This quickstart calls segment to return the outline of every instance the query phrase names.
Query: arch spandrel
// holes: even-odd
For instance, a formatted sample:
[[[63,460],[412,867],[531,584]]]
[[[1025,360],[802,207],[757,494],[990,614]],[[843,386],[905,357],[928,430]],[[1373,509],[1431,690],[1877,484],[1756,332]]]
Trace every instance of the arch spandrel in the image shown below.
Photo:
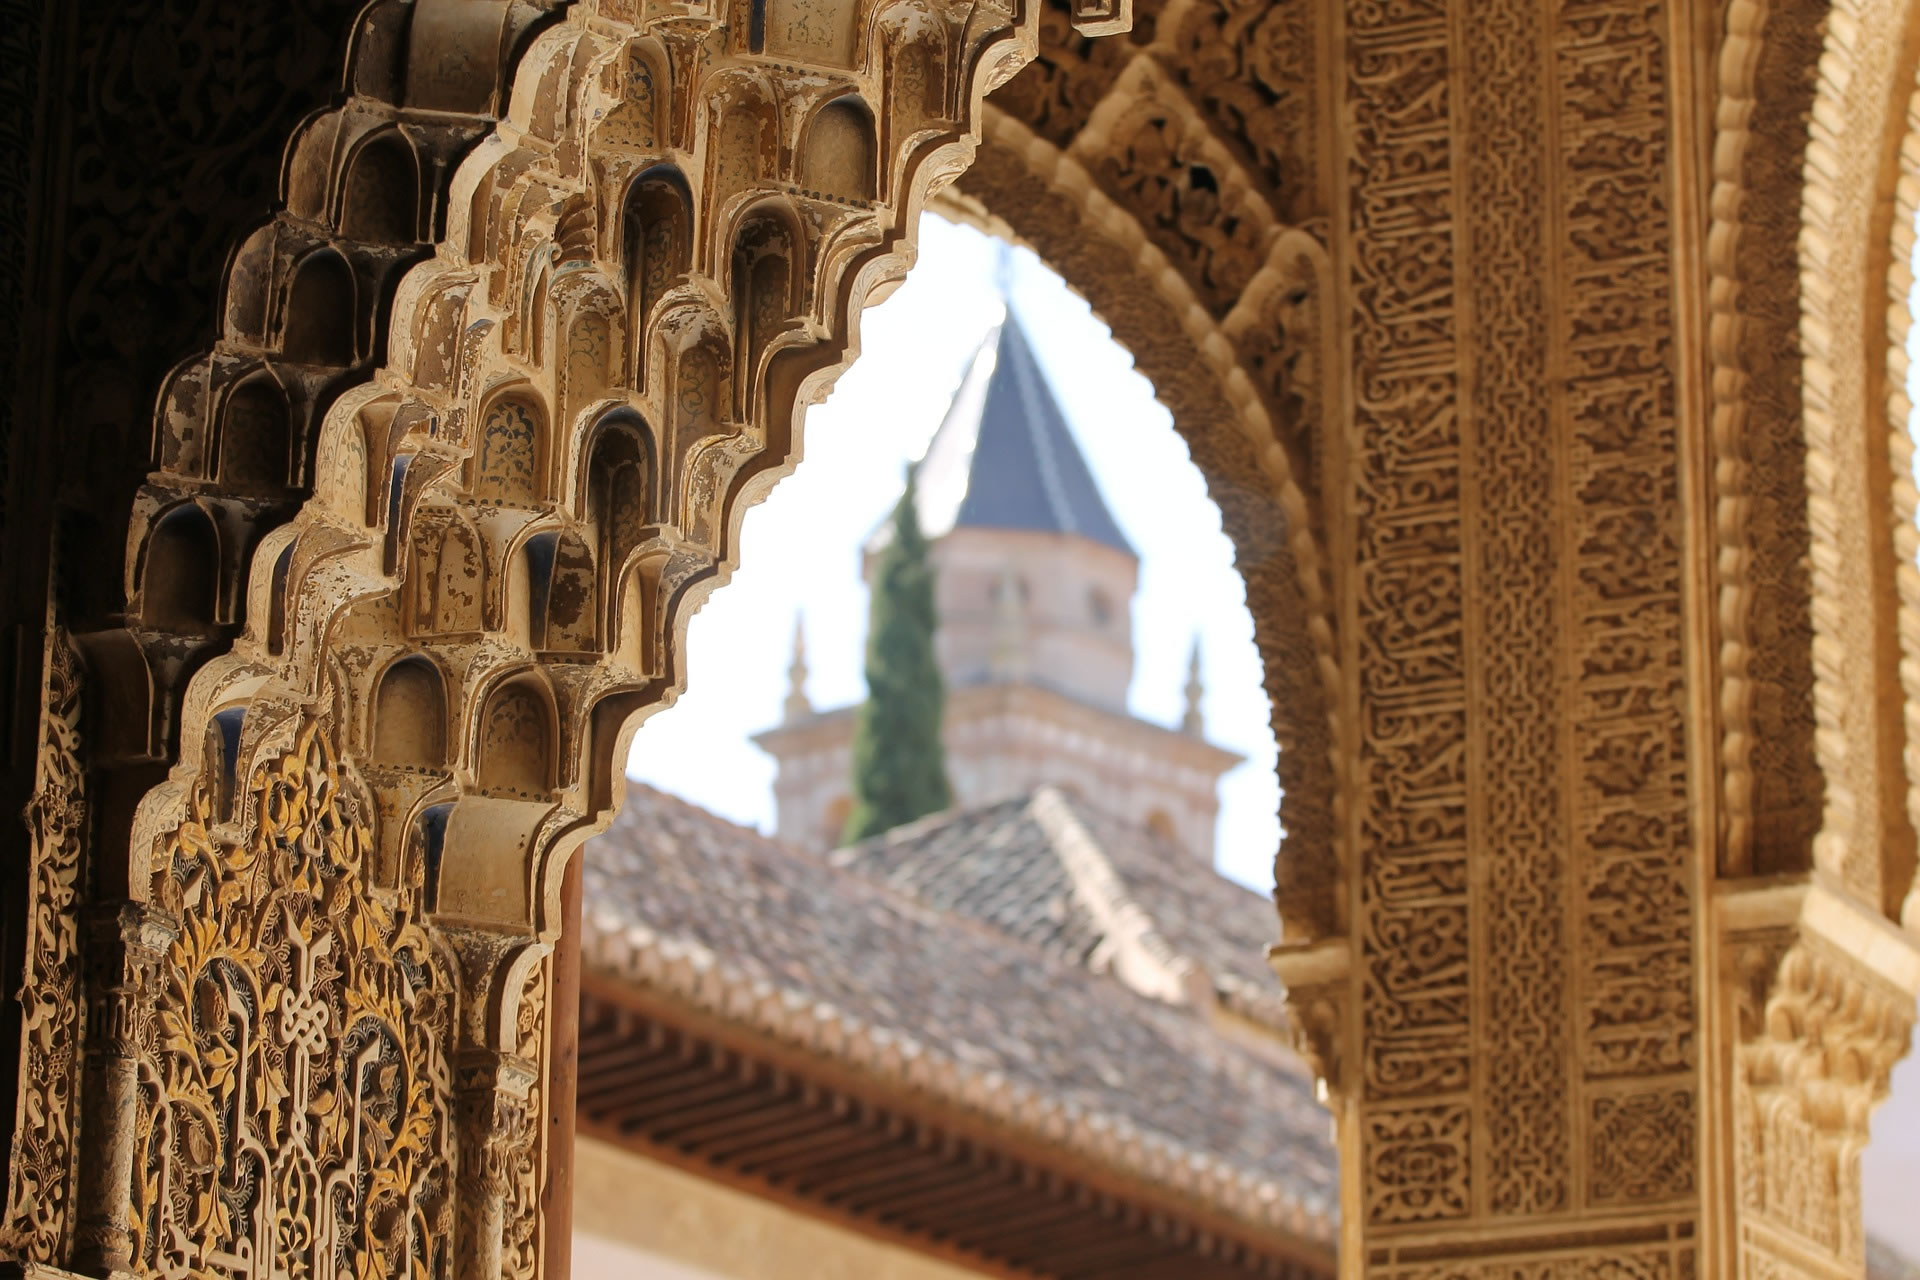
[[[1304,233],[1273,228],[1266,260],[1227,319],[1216,320],[1173,266],[1156,253],[1141,221],[1068,153],[1059,152],[1008,114],[994,110],[981,154],[957,188],[967,203],[954,212],[983,220],[1031,246],[1085,296],[1135,358],[1191,445],[1232,537],[1268,679],[1280,752],[1286,844],[1277,862],[1282,937],[1299,945],[1340,936],[1344,914],[1336,896],[1340,856],[1335,829],[1339,671],[1324,528],[1300,482],[1299,449],[1324,419],[1317,384],[1289,381],[1291,394],[1311,397],[1311,409],[1282,397],[1283,418],[1263,392],[1257,366],[1237,339],[1257,328],[1254,350],[1269,336],[1256,320],[1271,293],[1318,292],[1326,272],[1325,250]],[[1294,356],[1317,368],[1332,359],[1323,331],[1297,332]]]
[[[149,1271],[224,1268],[233,1257],[293,1254],[391,1215],[369,1202],[344,1226],[278,1170],[341,1171],[373,1188],[413,1185],[427,1165],[360,1167],[353,1133],[380,1116],[344,1112],[345,1080],[296,1077],[252,1111],[219,1103],[229,1075],[189,1078],[178,1018],[188,1009],[240,1009],[224,1053],[243,1063],[293,1026],[309,987],[324,1002],[345,982],[422,993],[418,945],[435,947],[461,1011],[393,1016],[435,1044],[394,1041],[384,1081],[432,1111],[395,1138],[457,1173],[434,1213],[361,1256],[381,1271],[488,1275],[539,1267],[528,1187],[538,1187],[542,970],[513,967],[551,932],[560,865],[608,813],[613,757],[642,712],[678,684],[686,615],[726,575],[744,506],[793,462],[796,414],[851,356],[861,301],[906,269],[917,210],[970,156],[982,93],[1031,54],[1034,15],[979,5],[964,22],[934,4],[943,75],[902,100],[889,89],[894,44],[857,38],[869,17],[858,5],[814,2],[832,56],[812,70],[748,53],[705,7],[640,18],[590,3],[536,21],[509,5],[415,4],[405,67],[379,39],[358,48],[396,64],[350,77],[394,100],[360,99],[305,130],[289,178],[298,213],[276,221],[230,286],[254,299],[226,310],[253,325],[232,346],[256,354],[219,386],[265,386],[261,366],[302,379],[291,422],[257,410],[181,423],[180,438],[214,436],[215,451],[165,450],[135,519],[136,552],[174,509],[201,512],[210,532],[200,579],[133,570],[134,626],[148,665],[172,676],[153,697],[177,705],[179,762],[126,819],[136,853],[123,885],[136,920],[100,946],[138,970],[122,998],[154,1012],[124,1053],[151,1066],[147,1092],[104,1064],[84,1093],[90,1116],[131,1115],[78,1200],[82,1265]],[[377,913],[332,962],[267,990],[195,995],[211,978],[204,925],[326,883]],[[628,179],[665,164],[684,176],[685,216],[653,296],[632,297],[619,218]],[[709,160],[730,134],[706,123],[730,73],[760,81],[768,103],[826,101],[834,127],[805,134],[783,112],[757,122],[753,154]],[[398,150],[414,113],[501,111],[499,126],[450,173],[442,157]],[[641,484],[607,488],[605,514],[584,509],[593,424],[618,413],[646,426],[647,440],[621,459]],[[772,199],[788,206],[780,255],[760,251],[737,289],[727,276],[742,215]],[[263,1163],[247,1204],[196,1197],[189,1183],[245,1148]],[[378,723],[426,707],[446,721],[439,735]],[[211,739],[188,729],[244,707],[243,731]],[[408,243],[444,206],[447,238],[426,253]],[[597,128],[631,90],[640,97],[621,128]],[[479,1016],[516,995],[523,1015]],[[467,41],[494,58],[442,58]]]
[[[779,40],[821,50],[818,66],[754,54],[750,24],[697,4],[653,13],[613,0],[567,10],[424,0],[370,10],[343,108],[312,123],[290,154],[287,215],[245,244],[228,275],[221,347],[171,381],[128,543],[129,626],[50,651],[49,732],[79,734],[78,681],[129,694],[93,822],[126,903],[87,925],[106,1000],[140,1036],[208,972],[186,923],[257,894],[242,863],[301,790],[344,844],[272,853],[361,878],[381,911],[365,963],[458,1004],[432,1047],[435,1152],[460,1151],[458,1274],[532,1274],[545,956],[564,858],[609,810],[632,729],[681,682],[686,617],[727,575],[745,508],[792,463],[798,413],[856,350],[859,304],[905,269],[916,211],[980,153],[954,200],[1040,248],[1116,327],[1187,431],[1240,553],[1276,712],[1289,840],[1278,870],[1294,1017],[1344,1128],[1349,1269],[1414,1280],[1536,1265],[1539,1220],[1558,1231],[1554,1267],[1619,1262],[1649,1276],[1765,1271],[1748,1224],[1832,1246],[1849,1273],[1857,1243],[1740,1199],[1706,1151],[1771,1177],[1770,1153],[1819,1147],[1843,1218],[1846,1164],[1920,978],[1894,920],[1911,897],[1912,729],[1879,694],[1913,669],[1919,592],[1898,374],[1912,180],[1898,184],[1914,62],[1905,5],[1728,6],[1713,60],[1646,7],[1600,0],[1576,10],[1508,0],[1352,6],[1145,3],[1131,39],[1089,39],[1125,16],[1122,6],[1000,8],[775,6]],[[166,1046],[98,1041],[68,1092],[95,1117],[130,1112],[60,1219],[15,1228],[49,1259],[71,1233],[82,1266],[180,1267],[178,1223],[135,1172],[197,1161],[189,1090],[138,1099],[118,1059],[167,1077]],[[647,424],[645,517],[608,536],[593,497],[591,432],[611,414]],[[684,177],[687,223],[638,305],[623,211],[634,181],[663,163]],[[379,736],[380,673],[426,655],[446,677],[444,760]],[[184,502],[215,522],[217,582],[165,604],[141,550]],[[873,178],[809,180],[808,119],[854,93],[871,113]],[[733,278],[745,226],[776,205],[789,227],[788,305],[775,316]],[[535,450],[506,495],[474,487],[490,403],[530,396]],[[225,457],[230,393],[264,376],[287,389],[286,445]],[[47,894],[76,874],[59,808],[88,790],[71,741],[42,762]],[[554,626],[524,566],[534,538],[569,548],[588,604]],[[547,744],[484,732],[495,693],[538,672]],[[306,316],[300,265],[328,253],[348,271]],[[1587,1228],[1627,1216],[1658,1235],[1610,1244]],[[1717,110],[1696,115],[1694,73],[1713,62]],[[400,183],[395,129],[418,146],[407,204]],[[424,968],[399,936],[417,921],[436,953]],[[74,1171],[52,1129],[43,1168]],[[236,736],[202,732],[244,705]],[[455,112],[434,135],[407,114]],[[238,1008],[224,986],[194,1007]],[[286,451],[285,484],[258,462]]]
[[[1351,431],[1338,309],[1325,305],[1336,279],[1324,218],[1336,195],[1322,186],[1320,110],[1306,91],[1329,16],[1289,2],[1252,12],[1199,0],[1142,6],[1128,41],[1088,41],[1073,34],[1060,9],[1043,12],[1042,55],[994,98],[986,148],[957,188],[953,211],[1031,244],[1112,324],[1188,437],[1239,548],[1279,738],[1286,844],[1276,863],[1282,939],[1314,971],[1341,970],[1351,908],[1346,901],[1346,804],[1338,780],[1349,768],[1348,656],[1340,650],[1344,503],[1322,493]]]

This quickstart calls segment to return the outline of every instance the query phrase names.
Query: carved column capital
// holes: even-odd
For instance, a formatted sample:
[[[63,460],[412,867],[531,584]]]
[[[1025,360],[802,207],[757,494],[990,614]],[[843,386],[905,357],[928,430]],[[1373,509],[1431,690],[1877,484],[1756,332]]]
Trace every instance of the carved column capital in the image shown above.
[[[1832,1119],[1865,1134],[1866,1110],[1885,1091],[1887,1074],[1905,1048],[1913,1020],[1913,998],[1920,989],[1920,941],[1817,874],[1806,881],[1731,891],[1722,899],[1722,968],[1732,986],[1737,1032],[1753,1086],[1785,1085],[1803,1089],[1819,1081],[1835,1081],[1860,1094],[1859,1113]]]
[[[96,905],[83,912],[84,966],[87,1013],[85,1037],[88,1055],[104,1053],[129,1058],[136,1052],[150,1007],[158,968],[168,946],[178,935],[178,925],[167,912],[146,904],[123,902]]]
[[[457,1182],[460,1205],[458,1280],[497,1280],[501,1273],[508,1200],[534,1149],[534,1129],[527,1101],[537,1078],[537,1064],[515,1054],[475,1049],[462,1054],[456,1063],[456,1112],[459,1131],[459,1168]]]
[[[457,1064],[457,1099],[461,1157],[459,1178],[464,1195],[501,1199],[511,1192],[514,1175],[531,1153],[533,1132],[528,1106],[529,1095],[537,1077],[537,1063],[513,1054],[473,1051]]]
[[[1871,1111],[1887,1092],[1889,1072],[1908,1044],[1914,1017],[1914,986],[1920,982],[1920,952],[1909,935],[1817,876],[1805,881],[1733,889],[1722,894],[1721,970],[1736,1041],[1734,1096],[1738,1246],[1745,1271],[1763,1272],[1783,1249],[1833,1256],[1850,1269],[1864,1264],[1858,1156],[1867,1139]]]

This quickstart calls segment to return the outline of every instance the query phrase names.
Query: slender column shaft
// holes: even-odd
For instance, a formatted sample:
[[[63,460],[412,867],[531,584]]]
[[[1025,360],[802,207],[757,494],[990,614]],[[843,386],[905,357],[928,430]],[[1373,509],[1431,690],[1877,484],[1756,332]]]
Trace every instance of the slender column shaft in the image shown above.
[[[83,1075],[82,1156],[80,1160],[74,1262],[80,1271],[103,1276],[128,1269],[133,1261],[129,1224],[136,1143],[137,1097],[137,1059],[144,1027],[155,998],[154,988],[160,960],[176,931],[161,913],[138,904],[124,903],[97,907],[85,920],[87,1005]]]
[[[537,1065],[513,1054],[474,1050],[461,1061],[458,1103],[461,1125],[456,1268],[457,1280],[498,1280],[501,1270],[508,1202],[519,1165],[530,1157],[533,1145],[526,1108]]]
[[[578,1069],[580,985],[580,947],[583,851],[574,853],[562,884],[563,932],[552,957],[552,990],[549,1008],[547,1178],[541,1197],[545,1233],[544,1280],[565,1280],[570,1275],[575,1127]]]

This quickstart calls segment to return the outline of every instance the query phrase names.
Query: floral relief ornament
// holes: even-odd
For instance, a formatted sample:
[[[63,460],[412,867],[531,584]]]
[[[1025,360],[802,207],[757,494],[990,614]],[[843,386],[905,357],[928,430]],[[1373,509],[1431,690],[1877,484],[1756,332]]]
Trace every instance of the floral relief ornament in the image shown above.
[[[420,922],[419,890],[404,891],[394,904],[371,891],[367,871],[373,836],[346,773],[318,721],[302,726],[290,750],[254,771],[245,839],[230,844],[216,830],[212,787],[196,787],[184,822],[164,844],[153,895],[181,924],[162,966],[162,997],[143,1055],[139,1126],[141,1161],[135,1200],[136,1257],[158,1275],[425,1277],[446,1274],[454,1204],[450,968]]]

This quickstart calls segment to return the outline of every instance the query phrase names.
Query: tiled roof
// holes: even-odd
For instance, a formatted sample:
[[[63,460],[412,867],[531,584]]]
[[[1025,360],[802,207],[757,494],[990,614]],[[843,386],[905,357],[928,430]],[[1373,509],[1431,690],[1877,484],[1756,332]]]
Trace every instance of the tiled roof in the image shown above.
[[[1261,1020],[1280,1025],[1283,989],[1261,958],[1279,931],[1272,901],[1213,872],[1169,839],[1112,817],[1070,792],[1044,787],[1037,793],[991,805],[941,813],[828,856],[837,864],[876,879],[931,908],[970,915],[1077,962],[1092,959],[1106,934],[1098,904],[1089,901],[1084,875],[1077,886],[1064,842],[1077,824],[1125,899],[1174,954],[1200,966],[1220,995]]]
[[[1029,1129],[1037,1140],[1075,1148],[1192,1191],[1197,1184],[1232,1210],[1329,1239],[1337,1195],[1327,1114],[1314,1102],[1311,1079],[1291,1064],[1244,1048],[1212,1029],[1202,1013],[1146,999],[1072,961],[1071,925],[1051,934],[1027,922],[1010,937],[964,909],[939,910],[636,783],[614,828],[588,846],[585,868],[586,962],[601,977],[683,988],[727,1016],[870,1067],[881,1060],[954,1105],[978,1107]]]
[[[1869,1236],[1867,1242],[1867,1280],[1920,1280],[1920,1263],[1913,1262],[1882,1240]]]
[[[1075,902],[1072,882],[1054,847],[1032,813],[1028,797],[1023,797],[971,809],[944,812],[828,855],[833,864],[871,878],[935,911],[960,913],[1052,951],[1073,964],[1086,963],[1102,935],[1082,904]]]
[[[1109,510],[1072,435],[1052,391],[1018,323],[1010,313],[976,354],[917,472],[918,512],[924,534],[933,539],[958,526],[1077,534],[1133,555],[1133,550]]]

